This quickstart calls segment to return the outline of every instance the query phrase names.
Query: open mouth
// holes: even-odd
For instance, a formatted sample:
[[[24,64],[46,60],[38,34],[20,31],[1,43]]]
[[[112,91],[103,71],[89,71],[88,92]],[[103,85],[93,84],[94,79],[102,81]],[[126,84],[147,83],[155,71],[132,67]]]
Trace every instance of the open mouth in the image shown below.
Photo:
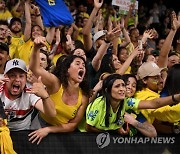
[[[20,87],[19,85],[13,85],[12,88],[14,92],[15,92],[19,91]]]
[[[78,73],[78,78],[81,78],[79,79],[83,78],[84,74],[84,71],[82,70],[81,69]]]

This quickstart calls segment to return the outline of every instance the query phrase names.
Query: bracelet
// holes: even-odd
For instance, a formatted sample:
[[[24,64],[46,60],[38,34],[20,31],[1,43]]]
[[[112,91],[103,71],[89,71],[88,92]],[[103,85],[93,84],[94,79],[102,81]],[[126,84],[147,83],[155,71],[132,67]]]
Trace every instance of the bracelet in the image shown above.
[[[179,101],[175,99],[174,95],[172,95],[172,101],[175,103],[179,103]]]
[[[46,97],[41,99],[44,100],[45,100],[49,98],[50,96],[49,95]]]
[[[105,39],[104,38],[105,43],[110,43],[110,41],[109,41]]]

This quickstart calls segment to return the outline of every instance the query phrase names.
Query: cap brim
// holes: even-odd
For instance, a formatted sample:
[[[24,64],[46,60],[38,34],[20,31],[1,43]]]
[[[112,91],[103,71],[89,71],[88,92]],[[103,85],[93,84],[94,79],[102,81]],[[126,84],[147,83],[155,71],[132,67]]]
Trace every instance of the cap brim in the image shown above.
[[[16,68],[21,70],[25,72],[26,74],[27,72],[27,70],[25,70],[20,67],[15,67],[11,68],[5,71],[4,74],[6,74],[11,70]]]
[[[153,71],[153,72],[148,75],[149,76],[156,76],[160,74],[162,70],[166,70],[166,68],[160,68]]]

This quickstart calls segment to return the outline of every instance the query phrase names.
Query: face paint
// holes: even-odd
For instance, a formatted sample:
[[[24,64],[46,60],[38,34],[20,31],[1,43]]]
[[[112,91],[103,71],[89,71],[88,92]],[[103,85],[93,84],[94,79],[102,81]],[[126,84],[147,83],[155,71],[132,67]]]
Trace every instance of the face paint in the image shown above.
[[[158,81],[156,80],[152,80],[152,83],[157,85],[158,83]]]

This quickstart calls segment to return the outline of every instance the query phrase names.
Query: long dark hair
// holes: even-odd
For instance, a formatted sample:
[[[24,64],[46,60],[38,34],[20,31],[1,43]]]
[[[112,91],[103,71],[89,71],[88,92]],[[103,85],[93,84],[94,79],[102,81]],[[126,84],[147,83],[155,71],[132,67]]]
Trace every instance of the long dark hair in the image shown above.
[[[95,82],[96,84],[99,80],[100,76],[104,73],[111,73],[109,74],[114,73],[115,73],[116,70],[114,66],[112,61],[113,57],[113,55],[108,53],[109,54],[105,54],[101,62],[100,68],[97,73],[95,78]]]
[[[100,70],[98,70],[102,73],[106,72],[111,73],[115,73],[116,70],[114,66],[112,61],[113,57],[113,55],[108,53],[109,54],[105,54],[103,58],[101,63]]]
[[[105,126],[107,127],[109,126],[109,122],[110,106],[111,92],[113,84],[117,79],[120,79],[124,81],[124,77],[118,74],[114,74],[110,75],[104,79],[102,87],[102,95],[104,100],[105,98],[106,105],[106,109],[105,122]],[[115,122],[117,122],[120,116],[122,108],[123,108],[123,101],[124,101],[123,99],[121,103],[120,101],[120,106],[118,110],[116,120]]]
[[[164,89],[166,89],[168,93],[168,95],[171,95],[180,93],[180,81],[179,83],[180,77],[180,64],[174,64],[176,65],[172,66],[168,72],[168,75],[166,80]]]
[[[52,73],[60,80],[60,75],[65,58],[66,60],[67,55],[61,55],[63,56],[59,57],[56,63],[56,67],[54,69]]]
[[[83,80],[79,85],[82,90],[82,91],[84,95],[89,96],[89,84],[87,74],[87,68],[86,63],[83,57],[78,56],[74,55],[67,55],[69,56],[65,56],[61,57],[63,56],[59,57],[62,59],[58,59],[56,66],[53,73],[61,82],[64,88],[65,86],[65,89],[68,85],[68,80],[69,76],[68,69],[69,69],[72,62],[77,58],[79,58],[83,60],[85,64],[86,72],[86,73]]]

